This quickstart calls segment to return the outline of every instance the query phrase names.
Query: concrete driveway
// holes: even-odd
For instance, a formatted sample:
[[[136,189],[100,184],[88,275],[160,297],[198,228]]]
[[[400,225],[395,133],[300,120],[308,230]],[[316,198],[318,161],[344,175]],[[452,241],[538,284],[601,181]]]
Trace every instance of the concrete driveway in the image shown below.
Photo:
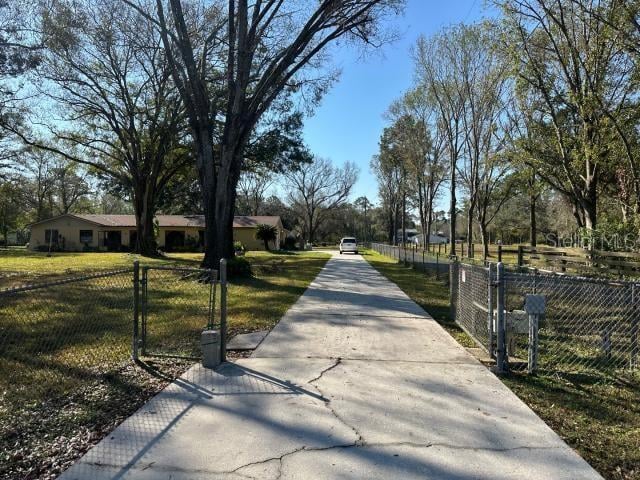
[[[250,358],[222,366],[217,372],[195,367],[142,408],[63,475],[63,479],[383,479],[591,479],[602,478],[493,375],[462,348],[432,318],[358,255],[336,255]]]

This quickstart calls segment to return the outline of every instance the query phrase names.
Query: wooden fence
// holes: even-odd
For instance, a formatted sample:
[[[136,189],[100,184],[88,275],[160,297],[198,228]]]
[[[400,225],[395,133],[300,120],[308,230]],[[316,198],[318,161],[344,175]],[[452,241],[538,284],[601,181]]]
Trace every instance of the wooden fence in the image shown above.
[[[560,248],[545,246],[532,247],[524,245],[498,245],[492,244],[489,248],[489,261],[497,262],[531,268],[562,273],[570,273],[589,276],[596,275],[616,276],[617,277],[640,276],[640,253],[630,252],[618,252],[577,248]],[[432,244],[426,247],[427,251],[444,255],[448,254],[449,244]],[[460,258],[468,258],[467,245],[464,241],[455,246]],[[471,258],[482,260],[482,244],[476,244],[471,246],[473,254]]]

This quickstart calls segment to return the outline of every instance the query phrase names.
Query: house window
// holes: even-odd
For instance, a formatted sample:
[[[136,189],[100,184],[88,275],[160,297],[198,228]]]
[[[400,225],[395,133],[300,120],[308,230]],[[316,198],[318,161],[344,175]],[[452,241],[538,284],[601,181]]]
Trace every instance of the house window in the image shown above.
[[[93,242],[93,230],[80,230],[79,237],[80,243],[83,244],[89,244]]]
[[[48,244],[53,244],[57,245],[58,241],[58,237],[59,237],[57,229],[45,229],[45,243]]]

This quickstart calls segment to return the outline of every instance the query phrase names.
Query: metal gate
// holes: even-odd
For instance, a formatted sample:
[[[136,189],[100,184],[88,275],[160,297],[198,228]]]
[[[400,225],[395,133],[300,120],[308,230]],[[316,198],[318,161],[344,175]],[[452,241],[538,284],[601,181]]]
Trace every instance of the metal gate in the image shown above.
[[[203,330],[221,327],[221,310],[226,306],[217,300],[218,291],[224,296],[223,289],[219,287],[218,270],[167,266],[143,266],[140,279],[140,308],[141,326],[138,344],[142,356],[158,356],[197,359],[201,358],[200,339]]]

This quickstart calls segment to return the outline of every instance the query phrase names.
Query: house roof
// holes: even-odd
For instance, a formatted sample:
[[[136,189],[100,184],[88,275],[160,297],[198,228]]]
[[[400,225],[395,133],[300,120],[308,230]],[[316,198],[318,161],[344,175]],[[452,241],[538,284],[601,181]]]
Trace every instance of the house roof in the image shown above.
[[[36,222],[30,225],[42,224],[59,217],[69,216],[80,219],[93,224],[104,227],[112,227],[117,228],[136,227],[135,215],[82,214],[66,214]],[[205,224],[203,215],[157,215],[156,220],[159,227],[199,227],[204,228]],[[281,221],[279,216],[235,216],[233,224],[233,228],[251,228],[255,227],[259,224],[267,224],[275,226],[281,226]]]

